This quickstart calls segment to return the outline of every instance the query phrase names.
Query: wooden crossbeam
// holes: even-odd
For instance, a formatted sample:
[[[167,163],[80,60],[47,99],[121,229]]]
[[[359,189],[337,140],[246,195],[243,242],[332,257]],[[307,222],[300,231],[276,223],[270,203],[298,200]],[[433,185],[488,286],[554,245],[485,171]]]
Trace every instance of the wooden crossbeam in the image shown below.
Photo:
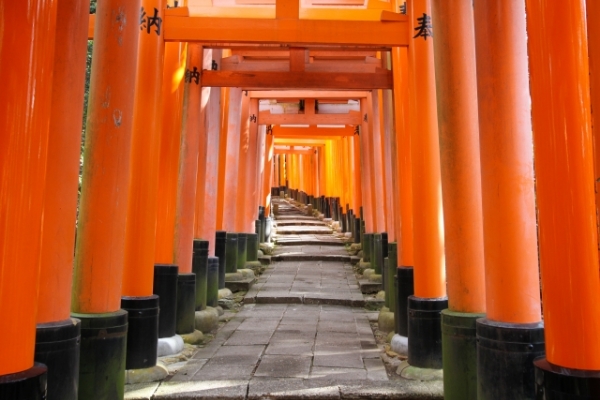
[[[217,43],[225,42],[232,43],[269,43],[300,47],[314,45],[345,45],[383,47],[402,47],[408,45],[408,24],[405,18],[400,21],[389,22],[373,21],[347,21],[325,20],[289,19],[216,18],[165,16],[164,24],[166,41]]]
[[[367,97],[370,92],[364,91],[347,91],[309,90],[296,90],[292,92],[275,90],[258,90],[256,91],[250,91],[248,95],[252,98],[267,99],[305,99],[309,98],[335,100],[347,100],[351,99],[356,100]]]
[[[227,57],[222,60],[219,70],[224,71],[288,71],[327,72],[373,73],[382,71],[381,64],[381,60],[375,59],[375,63],[371,58],[364,58],[361,60],[337,60],[331,59],[308,62],[304,58],[305,54],[300,54],[296,53],[294,58],[286,59],[279,58],[273,59],[246,59],[238,55]]]
[[[274,149],[274,153],[277,154],[292,154],[305,155],[309,155],[309,156],[313,154],[315,150],[300,150]]]
[[[343,136],[350,136],[354,135],[354,128],[347,126],[343,128],[326,127],[296,128],[275,125],[272,131],[275,138],[280,139],[317,139],[321,140],[336,139]]]
[[[406,16],[381,10],[381,18],[377,20],[339,20],[283,18],[279,19],[265,18],[225,18],[219,15],[217,7],[205,16],[190,16],[188,8],[182,7],[166,10],[163,23],[165,41],[182,42],[200,42],[222,47],[228,47],[241,44],[269,44],[298,47],[307,46],[340,46],[341,51],[347,47],[360,46],[364,50],[409,46],[409,28]],[[95,15],[91,14],[89,23],[88,38],[93,40],[95,20]],[[248,10],[239,8],[240,16]],[[339,13],[330,13],[329,15],[337,17]],[[360,13],[368,10],[355,10]],[[309,10],[315,12],[320,10]]]
[[[359,90],[392,89],[393,84],[392,71],[384,71],[373,73],[341,73],[319,72],[282,72],[278,71],[272,72],[214,71],[204,70],[202,74],[202,82],[204,86],[213,87],[239,87],[250,90],[255,89],[334,89]]]
[[[258,119],[258,123],[268,125],[359,125],[361,122],[361,117],[359,111],[351,111],[347,114],[271,114],[270,111],[260,111]]]
[[[280,138],[275,135],[274,144],[276,146],[317,146],[323,146],[327,143],[325,139],[300,139]]]

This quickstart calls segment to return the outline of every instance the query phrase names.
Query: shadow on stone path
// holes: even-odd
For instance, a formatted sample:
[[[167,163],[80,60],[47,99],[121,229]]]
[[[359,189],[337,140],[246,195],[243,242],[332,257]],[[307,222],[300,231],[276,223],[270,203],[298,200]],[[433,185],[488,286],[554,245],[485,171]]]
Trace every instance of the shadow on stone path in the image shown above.
[[[191,360],[168,381],[159,384],[129,385],[126,399],[393,399],[441,399],[432,393],[431,385],[416,381],[389,381],[370,323],[379,313],[364,310],[364,298],[359,289],[343,239],[322,221],[305,215],[287,202],[275,199],[280,208],[275,227],[276,248],[272,258],[273,262],[245,296],[243,309],[232,317],[217,333],[211,342],[197,351]],[[306,230],[319,229],[318,235]]]

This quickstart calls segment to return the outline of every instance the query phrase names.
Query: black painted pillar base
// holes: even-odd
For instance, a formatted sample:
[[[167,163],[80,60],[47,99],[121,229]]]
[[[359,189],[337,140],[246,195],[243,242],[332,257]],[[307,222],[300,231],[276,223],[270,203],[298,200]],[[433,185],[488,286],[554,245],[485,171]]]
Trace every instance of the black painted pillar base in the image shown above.
[[[77,400],[78,392],[81,322],[77,319],[69,318],[69,319],[50,323],[38,324],[36,330],[36,340],[34,360],[49,367],[47,379],[48,383],[48,399]]]
[[[180,335],[193,333],[195,329],[195,313],[197,305],[197,297],[196,293],[197,287],[196,275],[193,273],[183,273],[178,275],[177,280],[177,299],[176,322],[176,333]],[[206,302],[206,296],[204,296],[204,301]]]
[[[525,324],[515,324],[496,322],[483,318],[477,320],[477,364],[478,386],[478,400],[510,399],[536,399],[534,366],[533,360],[545,354],[543,323]]]
[[[238,246],[237,257],[237,269],[245,269],[247,260],[247,233],[238,233],[238,237],[237,242]]]
[[[237,265],[238,243],[238,233],[229,233],[229,231],[226,235],[226,255],[225,259],[226,263],[226,273],[233,273],[237,272]]]
[[[215,255],[219,260],[219,267],[218,288],[220,289],[225,288],[226,250],[226,245],[227,241],[226,237],[227,235],[226,231],[216,231],[215,240]]]
[[[126,370],[149,368],[155,366],[157,361],[157,352],[159,309],[159,297],[155,295],[143,297],[122,297],[121,302],[121,307],[128,312],[128,324],[126,360]]]
[[[193,244],[193,248],[192,271],[195,275],[195,309],[197,312],[206,308],[206,293],[207,281],[206,283],[207,276],[209,245],[209,241],[206,240],[194,239]]]
[[[371,262],[372,253],[371,255],[372,250],[373,234],[365,233],[363,236],[363,244],[362,246],[363,258],[364,263]]]
[[[446,400],[477,400],[477,353],[476,330],[476,320],[485,316],[484,314],[466,313],[457,312],[447,309],[441,312],[442,333],[444,398]]]
[[[354,243],[361,243],[361,219],[359,218],[354,218]]]
[[[535,373],[536,399],[553,400],[583,400],[600,399],[600,371],[575,370],[554,365],[548,362],[546,358],[539,358],[534,361]]]
[[[36,362],[32,368],[14,374],[0,375],[0,399],[21,400],[47,400],[47,366]]]
[[[420,368],[438,369],[442,369],[442,344],[441,321],[441,311],[448,307],[448,301],[447,297],[439,298],[421,298],[413,295],[408,297],[408,363],[412,366]]]
[[[259,238],[258,234],[254,233],[249,233],[251,234],[246,234],[246,250],[247,248],[246,262],[253,262],[258,260],[259,241],[258,243]]]
[[[208,257],[208,263],[207,286],[207,306],[212,307],[217,307],[218,305],[219,274],[219,259],[216,257]]]
[[[396,270],[396,302],[395,315],[396,333],[404,337],[408,337],[408,297],[414,295],[414,272],[413,267],[401,267]]]
[[[125,373],[128,321],[128,313],[124,310],[119,310],[115,312],[98,314],[89,314],[73,313],[72,316],[81,320],[81,344],[79,384],[78,393],[79,399],[109,400],[124,399]]]
[[[165,338],[174,336],[176,332],[177,289],[178,273],[178,266],[173,264],[155,264],[154,271],[153,293],[159,297],[159,338]]]

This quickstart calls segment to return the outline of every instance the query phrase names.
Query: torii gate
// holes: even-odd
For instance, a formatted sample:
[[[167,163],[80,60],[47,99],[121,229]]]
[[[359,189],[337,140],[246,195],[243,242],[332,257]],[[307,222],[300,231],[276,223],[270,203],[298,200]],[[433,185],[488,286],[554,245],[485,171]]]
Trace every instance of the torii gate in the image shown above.
[[[402,211],[392,225],[402,244],[399,266],[414,267],[415,294],[409,299],[409,361],[416,367],[441,367],[440,342],[420,335],[417,315],[437,315],[445,306],[447,282],[449,307],[441,322],[468,328],[471,342],[479,329],[479,374],[473,372],[473,359],[451,351],[474,343],[445,344],[446,377],[463,383],[477,375],[479,393],[492,399],[494,387],[502,387],[504,398],[533,392],[532,356],[543,355],[536,245],[535,212],[528,83],[527,33],[529,42],[540,218],[540,248],[546,319],[547,360],[536,361],[536,369],[546,379],[538,385],[549,394],[553,380],[594,381],[600,368],[599,333],[597,235],[589,179],[593,174],[590,104],[597,105],[598,35],[587,34],[585,20],[590,27],[599,26],[597,1],[575,0],[567,4],[538,0],[473,3],[469,0],[450,5],[444,0],[408,0],[408,17],[387,11],[377,11],[378,21],[303,19],[299,2],[276,0],[274,10],[262,10],[252,18],[193,17],[186,8],[166,9],[162,2],[143,0],[142,7],[157,10],[153,27],[147,19],[137,54],[140,2],[101,1],[94,27],[96,46],[90,96],[83,185],[78,227],[73,296],[64,287],[70,281],[73,237],[54,227],[72,231],[76,210],[71,192],[56,183],[76,169],[62,165],[61,131],[72,142],[78,131],[67,116],[79,108],[81,88],[70,79],[81,75],[83,50],[70,51],[68,37],[76,37],[82,45],[88,16],[79,1],[8,2],[3,11],[4,34],[0,38],[0,73],[9,79],[0,99],[0,154],[2,207],[0,211],[1,274],[0,313],[5,323],[0,332],[0,395],[11,398],[42,398],[44,367],[33,362],[36,322],[40,340],[50,325],[71,341],[78,336],[78,325],[70,317],[71,308],[83,322],[81,398],[103,398],[111,390],[121,390],[125,358],[126,313],[121,310],[121,295],[144,299],[152,296],[150,266],[156,261],[153,231],[157,192],[176,198],[164,214],[159,213],[159,238],[167,236],[166,258],[189,251],[190,214],[198,167],[185,152],[182,164],[158,148],[159,126],[167,127],[162,138],[179,135],[176,118],[201,101],[199,90],[172,90],[175,82],[165,82],[165,94],[185,97],[188,109],[159,103],[165,42],[198,43],[189,50],[192,66],[202,66],[202,48],[226,48],[261,44],[286,45],[290,53],[289,71],[189,70],[188,79],[201,87],[230,87],[251,90],[277,89],[394,90],[397,101],[370,93],[361,104],[361,115],[370,115],[379,101],[384,115],[394,109],[396,132],[396,160],[397,182],[384,184],[377,173],[386,170],[378,157],[385,152],[380,135],[361,134],[362,205],[370,210],[373,231],[392,226],[376,212],[376,203]],[[351,52],[363,49],[392,50],[393,71],[331,73],[307,69],[306,54],[314,46],[334,46]],[[486,340],[521,341],[524,330],[530,336],[512,361],[526,370],[522,381],[486,362]],[[113,359],[88,369],[90,357],[106,354],[94,330],[118,338]],[[237,93],[239,104],[228,103],[230,115],[241,115],[255,107]],[[183,117],[183,145],[190,144],[197,122]],[[159,153],[175,171],[183,166],[175,181],[155,163]],[[180,68],[178,49],[166,47],[168,68]],[[459,389],[447,388],[447,395],[467,399],[465,385]],[[565,297],[580,306],[578,314],[556,301]],[[588,38],[593,84],[589,97]],[[568,224],[556,214],[566,209],[570,212]],[[393,194],[386,203],[375,197],[387,191]],[[162,124],[146,116],[162,115],[167,110]],[[549,59],[562,61],[558,69],[548,64]],[[96,386],[100,376],[109,378],[104,386]],[[481,150],[481,182],[476,167]],[[376,118],[361,121],[368,129]],[[312,10],[305,15],[317,16],[325,11]],[[439,85],[437,108],[434,74]],[[487,319],[475,321],[484,310]],[[563,286],[565,272],[571,285]]]

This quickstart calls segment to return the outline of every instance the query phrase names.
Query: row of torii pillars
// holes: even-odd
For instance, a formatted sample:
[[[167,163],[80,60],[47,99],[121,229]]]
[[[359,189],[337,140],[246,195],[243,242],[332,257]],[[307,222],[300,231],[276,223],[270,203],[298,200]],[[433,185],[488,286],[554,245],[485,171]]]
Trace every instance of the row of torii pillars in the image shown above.
[[[492,2],[409,0],[409,23],[414,27],[422,14],[431,15],[435,36],[412,38],[410,48],[394,48],[394,113],[397,145],[396,176],[392,184],[376,176],[378,158],[368,144],[361,144],[360,197],[368,231],[383,228],[397,236],[399,268],[414,270],[414,295],[409,300],[409,310],[425,318],[441,314],[442,324],[465,334],[467,343],[441,348],[443,359],[433,343],[413,337],[408,349],[433,355],[416,367],[437,367],[444,362],[446,396],[452,399],[452,382],[478,381],[475,389],[465,382],[458,392],[483,399],[526,398],[592,398],[597,396],[600,371],[600,330],[597,208],[594,198],[595,168],[592,107],[600,108],[597,67],[600,56],[598,2],[579,0],[566,3],[539,0]],[[0,338],[0,393],[9,398],[44,398],[46,368],[34,362],[36,323],[74,331],[73,315],[83,320],[82,353],[95,351],[91,332],[106,339],[126,330],[126,313],[121,310],[121,296],[152,297],[152,266],[157,262],[177,263],[183,272],[191,270],[195,201],[185,193],[197,187],[199,169],[185,145],[181,153],[183,162],[170,163],[170,171],[151,160],[170,156],[155,144],[160,131],[194,133],[198,121],[179,114],[190,108],[160,110],[162,67],[155,62],[165,48],[165,70],[182,72],[179,45],[164,46],[159,37],[138,42],[138,25],[126,23],[126,16],[139,14],[139,4],[108,0],[99,4],[79,216],[73,278],[71,272],[76,200],[73,191],[79,148],[79,136],[88,8],[77,1],[40,1],[5,4],[0,69],[7,85],[0,98],[1,225]],[[114,370],[81,371],[79,398],[121,398],[125,347],[112,360],[122,364]],[[226,217],[229,210],[251,210],[242,200],[229,195],[228,188],[241,182],[225,174],[224,195],[207,193],[222,210],[224,230],[247,230]],[[248,165],[227,138],[224,157],[217,158],[227,166]],[[375,207],[377,195],[390,192],[390,210],[399,211],[391,224],[386,221],[390,214]],[[182,96],[183,103],[200,105],[200,91],[166,90],[170,96]],[[162,221],[156,203],[162,195],[175,198]],[[207,150],[204,176],[220,178]],[[189,61],[201,65],[202,47],[189,46]],[[476,371],[465,372],[456,366],[470,357],[476,359]],[[240,103],[229,101],[228,113],[243,115]],[[102,388],[98,377],[109,375],[114,381]],[[69,132],[61,141],[54,138],[55,132]],[[176,169],[178,179],[161,179]],[[177,104],[164,96],[165,108]],[[172,117],[157,124],[156,115]],[[544,319],[540,298],[541,277]]]

